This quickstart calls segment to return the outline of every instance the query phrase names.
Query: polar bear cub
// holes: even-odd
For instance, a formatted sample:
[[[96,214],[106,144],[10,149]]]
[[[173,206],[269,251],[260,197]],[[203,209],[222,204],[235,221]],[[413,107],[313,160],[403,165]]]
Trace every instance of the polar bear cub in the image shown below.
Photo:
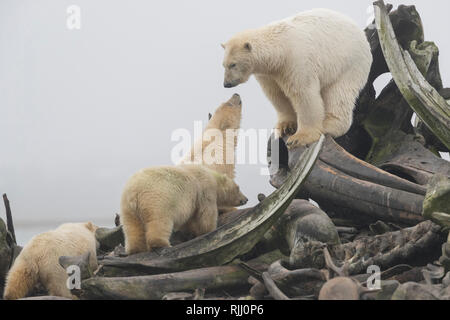
[[[4,294],[4,299],[19,299],[25,297],[31,290],[38,281],[47,289],[49,295],[70,298],[76,298],[71,293],[66,284],[68,276],[65,269],[59,263],[59,257],[64,256],[77,256],[90,252],[90,259],[89,263],[92,270],[97,269],[96,246],[95,230],[98,228],[90,222],[86,223],[69,223],[61,225],[57,229],[40,234],[32,238],[25,246],[16,259],[7,276]]]
[[[203,165],[187,164],[185,165],[154,167],[142,170],[132,176],[125,186],[121,200],[121,217],[125,238],[125,247],[127,254],[132,254],[151,250],[155,248],[170,246],[170,238],[173,231],[179,230],[198,236],[215,230],[217,226],[218,207],[235,206],[243,205],[249,200],[241,193],[237,184],[225,175],[208,168]]]
[[[363,31],[349,18],[339,13],[325,9],[313,9],[259,28],[240,32],[223,45],[225,52],[223,63],[225,69],[224,86],[230,88],[246,82],[253,73],[277,112],[278,121],[275,127],[281,136],[291,135],[287,141],[288,148],[292,148],[317,141],[322,133],[337,137],[344,135],[351,126],[355,102],[361,90],[366,85],[372,62],[371,49]]]

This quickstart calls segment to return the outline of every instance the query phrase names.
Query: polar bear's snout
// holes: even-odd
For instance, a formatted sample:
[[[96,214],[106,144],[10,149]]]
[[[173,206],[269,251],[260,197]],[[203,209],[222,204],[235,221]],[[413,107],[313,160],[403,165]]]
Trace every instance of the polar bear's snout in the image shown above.
[[[237,83],[231,82],[226,82],[225,80],[224,85],[224,87],[227,88],[231,88],[235,87],[240,83],[236,82]]]
[[[240,194],[241,198],[239,204],[239,206],[245,205],[248,201],[248,198],[246,196],[241,193]]]
[[[246,63],[246,62],[242,62],[238,64],[233,64],[225,67],[224,84],[224,88],[232,88],[237,86],[243,83],[247,82],[252,73],[251,66]]]
[[[226,102],[229,104],[233,106],[240,106],[242,105],[242,101],[241,98],[239,94],[235,94]]]

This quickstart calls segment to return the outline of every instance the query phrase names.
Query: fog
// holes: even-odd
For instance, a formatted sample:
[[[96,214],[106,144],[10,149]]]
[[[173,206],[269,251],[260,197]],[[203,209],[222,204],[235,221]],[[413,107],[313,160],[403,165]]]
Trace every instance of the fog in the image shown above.
[[[220,45],[236,32],[268,23],[314,7],[323,7],[337,10],[351,17],[363,28],[372,14],[367,9],[373,1],[352,0],[278,1],[195,1],[29,0],[1,0],[0,5],[0,193],[7,193],[11,202],[19,242],[26,242],[32,234],[54,227],[63,222],[90,220],[100,225],[112,225],[114,216],[118,209],[121,190],[128,177],[141,168],[171,163],[171,150],[178,143],[170,140],[175,129],[183,128],[193,131],[195,121],[207,121],[207,115],[235,92],[241,95],[243,102],[243,129],[271,129],[276,121],[275,111],[253,78],[247,83],[231,90],[223,88],[223,50]],[[450,29],[450,3],[446,0],[389,1],[395,4],[415,4],[423,20],[427,40],[436,42],[441,52],[441,72],[447,87],[450,74],[450,41],[445,31]],[[259,192],[269,194],[273,191],[268,177],[260,174],[263,163],[237,165],[237,181],[253,205]],[[67,29],[68,5],[77,5],[81,10],[81,30]]]

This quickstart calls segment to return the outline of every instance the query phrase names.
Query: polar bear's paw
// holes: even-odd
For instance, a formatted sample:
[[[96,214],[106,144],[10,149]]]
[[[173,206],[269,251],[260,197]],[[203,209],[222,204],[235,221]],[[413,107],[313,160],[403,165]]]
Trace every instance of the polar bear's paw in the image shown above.
[[[321,135],[321,131],[317,129],[311,128],[307,128],[309,129],[303,129],[298,131],[288,139],[286,144],[289,149],[292,149],[303,146],[307,146],[319,140]]]
[[[297,130],[297,125],[296,121],[279,121],[276,125],[274,129],[275,129],[275,138],[279,138],[294,135]]]

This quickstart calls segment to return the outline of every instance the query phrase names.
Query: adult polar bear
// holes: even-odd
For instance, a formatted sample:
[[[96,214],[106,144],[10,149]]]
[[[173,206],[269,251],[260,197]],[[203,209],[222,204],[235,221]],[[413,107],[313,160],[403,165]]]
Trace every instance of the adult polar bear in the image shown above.
[[[266,95],[276,109],[278,116],[278,122],[275,127],[282,136],[293,134],[287,141],[287,146],[291,148],[312,143],[319,139],[321,132],[336,137],[344,135],[351,126],[355,102],[361,90],[366,84],[371,67],[372,59],[370,47],[363,31],[349,18],[339,13],[325,9],[313,9],[257,29],[240,32],[223,45],[225,52],[224,64],[225,72],[224,86],[230,88],[246,82],[253,73]]]

